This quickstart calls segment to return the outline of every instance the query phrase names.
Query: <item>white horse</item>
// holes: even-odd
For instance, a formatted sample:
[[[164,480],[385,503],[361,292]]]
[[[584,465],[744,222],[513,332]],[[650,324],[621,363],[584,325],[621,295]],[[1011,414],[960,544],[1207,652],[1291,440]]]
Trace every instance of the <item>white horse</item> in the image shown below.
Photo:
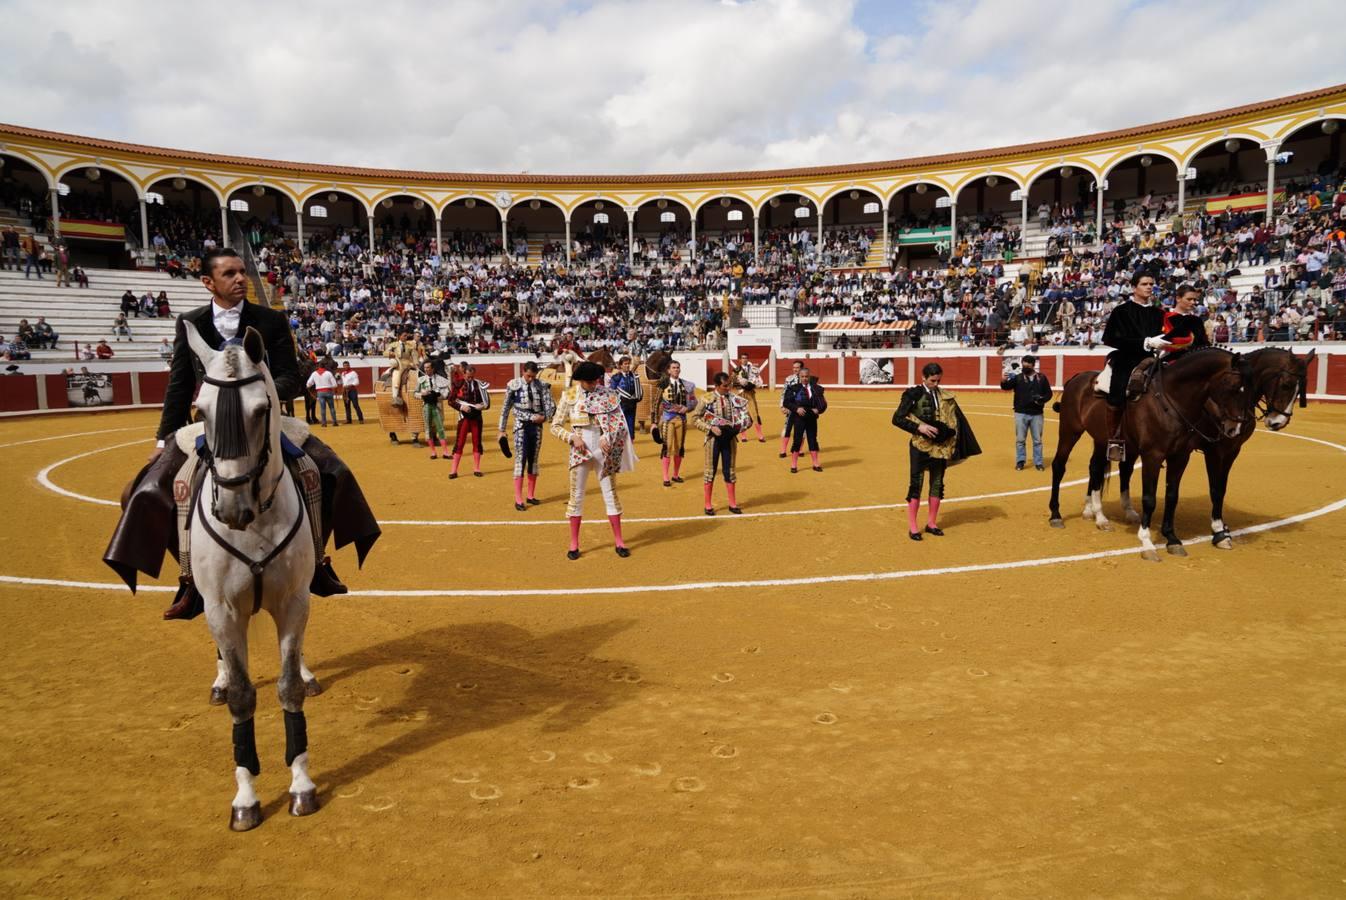
[[[265,608],[277,626],[281,661],[278,686],[286,733],[286,762],[292,772],[290,814],[307,816],[318,810],[316,787],[309,775],[304,703],[306,682],[314,679],[302,664],[302,643],[309,612],[309,587],[315,560],[306,507],[298,484],[285,465],[281,455],[280,406],[276,389],[263,359],[264,347],[259,333],[248,327],[241,343],[216,351],[205,342],[191,323],[183,323],[189,344],[204,366],[206,374],[195,404],[205,423],[205,472],[190,514],[192,564],[196,586],[204,599],[207,622],[219,652],[221,673],[215,687],[222,690],[233,719],[233,741],[237,792],[232,802],[230,829],[243,832],[261,824],[261,809],[252,782],[260,772],[254,734],[255,690],[248,672],[248,625],[251,617]]]

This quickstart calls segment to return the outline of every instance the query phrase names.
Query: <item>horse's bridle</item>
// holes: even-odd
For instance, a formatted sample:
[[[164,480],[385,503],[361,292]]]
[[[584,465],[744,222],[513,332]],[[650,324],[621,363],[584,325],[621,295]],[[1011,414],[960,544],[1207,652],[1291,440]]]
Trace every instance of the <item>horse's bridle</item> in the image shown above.
[[[255,465],[245,473],[230,477],[220,476],[216,469],[216,461],[207,439],[203,446],[202,456],[212,477],[212,515],[217,513],[218,491],[219,487],[234,488],[252,481],[253,496],[258,502],[259,512],[266,512],[272,505],[281,480],[279,476],[271,487],[270,496],[262,502],[261,479],[269,462],[271,449],[269,440],[264,440]],[[252,375],[238,379],[226,380],[203,376],[203,382],[219,388],[236,390],[246,385],[263,380],[264,374],[260,370]],[[268,393],[263,433],[269,436],[272,411],[271,398]]]
[[[1177,404],[1173,403],[1164,390],[1163,379],[1164,369],[1161,362],[1156,363],[1158,368],[1155,374],[1155,394],[1162,404],[1166,408],[1187,428],[1189,434],[1194,434],[1205,443],[1216,443],[1222,435],[1210,436],[1203,432],[1197,424],[1189,420]],[[1217,433],[1221,426],[1222,415],[1214,414],[1207,406],[1211,399],[1208,392],[1206,400],[1201,405],[1202,415],[1215,421]],[[1246,381],[1246,376],[1240,368],[1234,368],[1241,379]],[[1251,409],[1251,403],[1244,407],[1244,422]],[[1250,398],[1254,403],[1256,398]]]
[[[1271,406],[1271,397],[1278,388],[1288,380],[1295,382],[1298,404],[1301,409],[1307,406],[1307,374],[1299,376],[1285,370],[1281,370],[1270,374],[1271,387],[1263,391],[1260,386],[1254,398],[1254,408],[1257,419],[1262,420],[1274,412],[1284,412],[1280,410],[1273,410]],[[1292,417],[1293,411],[1285,413],[1287,420]]]

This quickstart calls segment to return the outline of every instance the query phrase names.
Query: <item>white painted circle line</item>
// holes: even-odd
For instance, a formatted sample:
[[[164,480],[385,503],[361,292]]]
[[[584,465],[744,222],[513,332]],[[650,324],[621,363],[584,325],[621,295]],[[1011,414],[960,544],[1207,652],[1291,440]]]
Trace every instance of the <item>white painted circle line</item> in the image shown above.
[[[95,504],[116,507],[120,507],[119,501],[92,497],[65,489],[53,483],[49,476],[55,469],[68,463],[100,453],[135,445],[144,444],[143,439],[100,448],[71,456],[53,463],[42,469],[37,475],[37,481],[44,487],[58,494],[74,499]]]
[[[0,444],[0,449],[53,441],[65,440],[70,438],[103,434],[117,433],[129,431],[136,431],[145,432],[144,428],[137,426],[132,427],[87,431],[25,440],[3,444]]]
[[[796,578],[554,589],[504,589],[466,590],[462,589],[356,590],[345,595],[351,597],[446,597],[450,598],[543,597],[573,598],[578,591],[591,595],[615,595],[658,592],[668,590],[707,590],[764,587],[788,587],[863,581],[886,581],[926,576],[949,575],[1038,567],[1137,554],[1137,547],[1101,551],[1023,560],[920,569]],[[1269,531],[1287,525],[1308,521],[1346,508],[1346,497],[1310,511],[1232,531],[1234,537]],[[0,575],[0,584],[103,590],[116,590],[125,587],[120,583],[101,583]],[[1280,436],[1316,443],[1346,453],[1346,446],[1326,440],[1279,432]],[[139,589],[151,592],[171,592],[174,587],[150,585]],[[1185,545],[1205,544],[1209,537],[1184,540]]]

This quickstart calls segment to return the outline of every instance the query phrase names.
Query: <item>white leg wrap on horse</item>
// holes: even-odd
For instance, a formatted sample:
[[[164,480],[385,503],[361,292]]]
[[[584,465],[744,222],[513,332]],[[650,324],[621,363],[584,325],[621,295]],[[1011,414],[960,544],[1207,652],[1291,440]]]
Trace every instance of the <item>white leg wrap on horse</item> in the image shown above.
[[[291,764],[292,781],[289,789],[291,793],[299,793],[314,790],[316,786],[309,776],[308,769],[308,753],[304,752],[297,756]]]
[[[248,769],[242,766],[236,766],[235,775],[238,789],[231,806],[237,809],[245,809],[259,802],[253,786],[253,775]]]

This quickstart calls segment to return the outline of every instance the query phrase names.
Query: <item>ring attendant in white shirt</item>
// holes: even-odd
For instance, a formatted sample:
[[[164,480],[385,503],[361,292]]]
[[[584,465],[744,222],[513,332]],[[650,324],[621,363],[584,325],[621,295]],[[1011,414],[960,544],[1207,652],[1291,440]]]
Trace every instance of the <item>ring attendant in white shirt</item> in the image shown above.
[[[359,380],[358,373],[351,368],[349,361],[343,362],[339,372],[340,378],[340,384],[343,396],[346,424],[352,424],[352,408],[358,418],[359,424],[364,424],[363,414],[359,402]]]

